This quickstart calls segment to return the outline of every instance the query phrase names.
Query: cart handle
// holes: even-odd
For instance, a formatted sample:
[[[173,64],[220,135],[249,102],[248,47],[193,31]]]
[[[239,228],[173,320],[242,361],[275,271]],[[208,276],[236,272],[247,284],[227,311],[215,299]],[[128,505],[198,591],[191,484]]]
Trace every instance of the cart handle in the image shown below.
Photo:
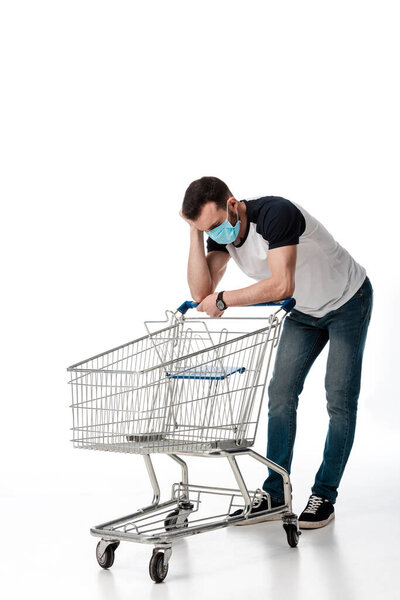
[[[255,306],[279,306],[285,310],[286,312],[290,312],[295,305],[297,301],[292,297],[286,299],[282,301],[261,303],[250,305],[243,305],[248,307]],[[192,301],[186,301],[180,305],[177,309],[180,313],[184,315],[188,310],[192,308],[196,308],[199,304],[199,303]]]

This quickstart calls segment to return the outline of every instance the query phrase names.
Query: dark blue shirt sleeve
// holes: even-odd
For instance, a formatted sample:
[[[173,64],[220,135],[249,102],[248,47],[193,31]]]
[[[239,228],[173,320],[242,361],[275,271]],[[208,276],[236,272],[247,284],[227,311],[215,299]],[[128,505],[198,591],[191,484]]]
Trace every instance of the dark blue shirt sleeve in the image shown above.
[[[269,243],[269,249],[279,248],[285,246],[299,244],[299,238],[305,230],[305,220],[300,210],[292,203],[287,199],[275,197],[272,201],[266,202],[260,211],[257,220],[256,231],[262,235]]]
[[[207,237],[206,245],[207,249],[207,253],[217,250],[217,251],[221,251],[229,253],[227,249],[225,244],[219,244],[213,240],[213,239],[208,236]]]

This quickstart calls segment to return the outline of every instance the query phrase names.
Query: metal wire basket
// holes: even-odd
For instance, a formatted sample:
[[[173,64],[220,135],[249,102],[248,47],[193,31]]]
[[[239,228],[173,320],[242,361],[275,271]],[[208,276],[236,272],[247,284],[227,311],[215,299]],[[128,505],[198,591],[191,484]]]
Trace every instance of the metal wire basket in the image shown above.
[[[168,326],[160,327],[160,322],[146,322],[147,335],[69,367],[72,376],[73,442],[75,447],[109,451],[145,454],[154,453],[199,452],[217,448],[251,447],[254,442],[261,403],[273,347],[278,341],[281,322],[276,313],[257,321],[264,326],[254,329],[254,319],[235,318],[235,332],[230,327],[232,319],[225,318],[217,320],[182,317],[181,313],[166,312]]]

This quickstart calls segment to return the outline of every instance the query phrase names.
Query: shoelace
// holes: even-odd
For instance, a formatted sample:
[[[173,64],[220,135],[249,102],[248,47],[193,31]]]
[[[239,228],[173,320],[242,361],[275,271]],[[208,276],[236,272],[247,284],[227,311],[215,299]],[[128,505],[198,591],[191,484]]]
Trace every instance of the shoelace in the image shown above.
[[[315,514],[318,509],[324,501],[324,499],[320,497],[312,495],[309,500],[306,509],[303,511],[306,513],[310,513]]]
[[[263,497],[255,497],[253,503],[253,509],[254,509],[260,506],[263,501],[267,499]]]
[[[257,490],[256,493],[257,494],[254,498],[253,503],[253,509],[257,508],[263,501],[267,501],[267,496],[262,494],[261,490]]]

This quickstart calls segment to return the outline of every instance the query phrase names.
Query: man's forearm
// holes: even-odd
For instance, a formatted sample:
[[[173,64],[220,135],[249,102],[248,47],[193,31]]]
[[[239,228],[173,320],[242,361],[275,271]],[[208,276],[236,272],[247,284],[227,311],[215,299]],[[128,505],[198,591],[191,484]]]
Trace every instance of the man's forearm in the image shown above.
[[[240,306],[268,302],[279,301],[291,295],[291,291],[283,285],[280,281],[273,278],[269,278],[258,282],[247,287],[236,290],[228,291],[224,291],[223,298],[228,307],[233,306]]]
[[[190,228],[190,246],[188,262],[187,277],[190,290],[193,299],[199,302],[213,291],[212,288],[212,281],[205,255],[203,236],[203,232],[193,228]]]

